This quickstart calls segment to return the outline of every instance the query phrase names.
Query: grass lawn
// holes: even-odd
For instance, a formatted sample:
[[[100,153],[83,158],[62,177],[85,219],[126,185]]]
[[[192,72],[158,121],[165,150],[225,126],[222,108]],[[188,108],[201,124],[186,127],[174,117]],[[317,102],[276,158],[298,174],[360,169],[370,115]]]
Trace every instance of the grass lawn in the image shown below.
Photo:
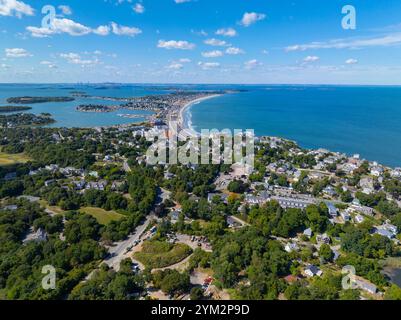
[[[5,166],[12,165],[18,163],[25,163],[31,160],[31,158],[25,154],[24,153],[18,154],[9,154],[5,153],[0,150],[0,166]]]
[[[188,245],[180,243],[173,245],[166,242],[156,241],[145,241],[142,247],[142,251],[134,253],[134,258],[144,264],[146,268],[154,269],[155,268],[163,268],[177,263],[185,259],[192,253],[192,249]]]
[[[97,221],[101,224],[106,225],[110,222],[119,220],[125,216],[115,211],[107,211],[103,209],[99,208],[91,207],[84,207],[79,210],[79,211],[90,215],[97,219]]]
[[[63,214],[66,212],[60,208],[61,207],[55,206],[50,206],[46,200],[41,199],[40,201],[39,199],[39,204],[43,207],[57,214]]]

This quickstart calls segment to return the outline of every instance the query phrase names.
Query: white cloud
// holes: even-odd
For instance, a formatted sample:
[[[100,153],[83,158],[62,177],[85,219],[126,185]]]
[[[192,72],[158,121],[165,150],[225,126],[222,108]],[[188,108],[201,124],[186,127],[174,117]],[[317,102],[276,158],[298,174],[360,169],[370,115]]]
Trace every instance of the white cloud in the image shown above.
[[[190,2],[193,0],[175,0],[173,1],[177,4],[180,4]]]
[[[40,38],[47,37],[51,35],[56,34],[66,33],[73,36],[80,36],[88,34],[92,32],[91,28],[88,27],[69,19],[64,18],[60,19],[56,18],[53,20],[53,24],[52,28],[37,27],[29,26],[25,29],[31,33],[31,36]]]
[[[192,33],[199,36],[204,36],[204,37],[208,36],[208,33],[206,31],[202,30],[198,31],[191,29],[191,33]]]
[[[229,47],[231,48],[227,48],[226,53],[226,54],[233,55],[243,54],[245,53],[242,49],[235,47]]]
[[[0,0],[0,15],[5,16],[14,16],[14,15],[20,18],[23,16],[21,15],[26,15],[30,16],[34,15],[34,10],[31,6],[24,3],[25,2],[14,0]]]
[[[251,59],[253,60],[246,61],[244,64],[246,69],[253,69],[257,67],[262,65],[262,62],[261,64],[258,60],[254,59]]]
[[[45,65],[52,69],[56,69],[57,67],[55,63],[48,61],[41,61],[40,63],[41,65]]]
[[[304,58],[303,61],[307,63],[311,62],[315,62],[319,60],[320,60],[320,58],[316,56],[308,56]]]
[[[60,57],[66,59],[69,63],[73,64],[84,65],[92,65],[100,63],[98,62],[100,61],[96,58],[92,60],[88,59],[82,59],[80,55],[76,53],[71,53],[73,52],[69,53],[64,53],[60,54]]]
[[[203,70],[207,70],[214,69],[220,67],[220,63],[214,62],[209,62],[203,63],[205,62],[199,62],[198,64]]]
[[[58,7],[62,12],[62,14],[67,15],[71,15],[72,13],[72,12],[71,8],[67,5],[59,5]]]
[[[310,49],[352,49],[368,47],[383,46],[388,46],[401,44],[401,33],[395,33],[380,37],[372,38],[354,39],[356,38],[348,39],[342,39],[332,40],[325,42],[314,42],[307,44],[299,44],[286,47],[284,50],[288,52],[293,51],[304,51]]]
[[[5,51],[6,57],[13,58],[18,58],[32,56],[27,50],[20,48],[6,48]]]
[[[243,17],[241,20],[240,24],[246,27],[247,27],[257,22],[258,21],[264,20],[266,17],[266,15],[265,14],[252,12],[251,13],[245,12],[247,13],[244,13]]]
[[[229,44],[225,41],[213,38],[209,39],[208,39],[204,41],[205,44],[213,46],[230,46],[230,44]]]
[[[223,56],[223,52],[219,50],[213,50],[215,51],[202,52],[202,56],[206,58],[214,58]]]
[[[117,35],[135,36],[142,33],[142,30],[138,28],[134,27],[130,27],[124,26],[119,25],[114,22],[112,22],[111,25],[112,28],[112,32]]]
[[[345,63],[349,65],[356,64],[358,63],[358,60],[356,59],[351,58],[351,59],[346,60]]]
[[[179,41],[173,40],[167,41],[163,40],[159,40],[158,43],[157,47],[167,49],[176,49],[187,50],[191,50],[195,48],[195,44],[190,43],[186,41]]]
[[[95,29],[93,29],[93,33],[94,33],[101,36],[105,36],[109,35],[110,31],[110,27],[106,25],[101,25],[103,26],[100,26]]]
[[[145,12],[145,8],[142,4],[138,3],[136,3],[134,7],[133,5],[133,9],[136,13],[141,14]]]
[[[183,68],[183,64],[174,62],[172,63],[166,67],[167,69],[174,70],[179,70]]]
[[[190,59],[186,58],[183,58],[179,59],[179,62],[184,63],[189,63],[192,61]]]
[[[102,36],[106,36],[110,34],[110,31],[117,35],[130,36],[134,36],[142,33],[141,29],[135,27],[131,27],[123,26],[119,25],[114,22],[111,23],[111,26],[105,25],[101,25],[94,29],[69,19],[64,18],[60,19],[58,18],[54,18],[52,28],[40,27],[29,26],[25,29],[30,32],[32,37],[41,38],[48,37],[52,35],[65,33],[74,36],[81,36],[93,33]]]
[[[230,37],[235,37],[237,34],[236,30],[232,28],[224,28],[220,29],[216,31],[216,35],[220,35]]]

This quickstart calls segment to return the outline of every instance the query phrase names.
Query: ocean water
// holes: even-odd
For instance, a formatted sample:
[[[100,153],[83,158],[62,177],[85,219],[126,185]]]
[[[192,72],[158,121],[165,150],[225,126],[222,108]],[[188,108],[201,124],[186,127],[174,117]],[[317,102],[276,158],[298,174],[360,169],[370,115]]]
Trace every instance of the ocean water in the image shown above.
[[[106,97],[132,97],[168,93],[176,89],[199,90],[240,90],[240,92],[225,95],[195,104],[185,114],[186,120],[198,131],[202,129],[254,129],[256,134],[278,136],[293,140],[305,148],[324,148],[349,154],[359,153],[364,158],[394,167],[401,166],[401,87],[357,86],[312,86],[266,85],[251,86],[229,85],[118,85],[59,84],[55,85],[41,84],[0,84],[0,105],[8,105],[5,99],[15,96],[68,96],[71,91],[82,91],[90,95]],[[110,113],[84,113],[74,110],[79,104],[96,103],[111,105],[119,102],[79,98],[72,102],[33,104],[31,112],[36,114],[46,112],[51,113],[57,122],[52,127],[94,127],[139,122],[144,119],[131,119],[119,117],[120,113],[127,113],[147,115],[151,112],[122,110]]]
[[[282,137],[296,141],[300,146],[307,148],[324,148],[334,151],[343,152],[350,155],[357,153],[366,159],[394,167],[401,166],[401,87],[360,86],[356,87],[342,86],[254,86],[244,87],[238,87],[247,91],[222,96],[204,101],[191,107],[185,117],[196,131],[203,129],[254,129],[257,135],[268,135]]]
[[[50,113],[57,122],[49,126],[56,127],[86,127],[107,126],[139,122],[143,121],[145,118],[139,118],[131,119],[118,116],[118,114],[136,114],[145,116],[152,114],[152,112],[137,110],[119,110],[109,113],[85,113],[77,111],[76,107],[81,104],[93,104],[116,105],[123,103],[122,102],[88,98],[76,98],[76,100],[71,102],[28,104],[23,104],[33,108],[26,112],[37,114],[45,112]],[[132,97],[156,94],[166,93],[166,91],[148,87],[123,85],[119,86],[115,85],[72,85],[68,84],[48,85],[17,84],[0,84],[0,106],[11,105],[6,101],[8,97],[31,96],[70,96],[70,92],[75,91],[81,91],[93,96],[108,97]]]

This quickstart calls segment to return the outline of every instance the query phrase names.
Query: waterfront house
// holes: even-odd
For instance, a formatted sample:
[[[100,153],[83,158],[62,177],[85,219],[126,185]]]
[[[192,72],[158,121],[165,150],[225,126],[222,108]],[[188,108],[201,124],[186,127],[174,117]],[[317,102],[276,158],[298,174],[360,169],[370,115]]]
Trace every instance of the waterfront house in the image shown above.
[[[375,167],[371,168],[370,173],[375,176],[379,177],[380,176],[384,173],[384,169],[382,167],[378,166],[373,166]]]

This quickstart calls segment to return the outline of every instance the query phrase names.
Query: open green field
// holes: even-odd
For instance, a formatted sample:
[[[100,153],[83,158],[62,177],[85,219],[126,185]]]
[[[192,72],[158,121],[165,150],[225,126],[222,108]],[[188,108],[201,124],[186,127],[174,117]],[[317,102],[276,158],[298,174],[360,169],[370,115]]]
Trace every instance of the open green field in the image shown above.
[[[18,163],[25,163],[32,160],[31,159],[31,158],[25,154],[21,153],[22,154],[9,154],[5,153],[0,150],[0,166],[5,166],[12,165]]]
[[[113,221],[117,221],[124,217],[125,216],[115,211],[107,211],[103,209],[99,208],[91,207],[84,207],[79,210],[79,211],[90,215],[97,219],[97,221],[101,224],[106,225],[110,222]]]
[[[60,206],[50,206],[46,200],[42,199],[40,201],[39,199],[39,204],[43,207],[55,213],[56,214],[63,214],[66,212],[59,207]]]
[[[143,243],[142,251],[134,253],[134,258],[144,264],[146,268],[154,269],[155,268],[163,268],[177,263],[183,260],[187,257],[192,253],[192,249],[188,245],[180,243],[173,245],[166,242],[156,241],[147,241]]]

